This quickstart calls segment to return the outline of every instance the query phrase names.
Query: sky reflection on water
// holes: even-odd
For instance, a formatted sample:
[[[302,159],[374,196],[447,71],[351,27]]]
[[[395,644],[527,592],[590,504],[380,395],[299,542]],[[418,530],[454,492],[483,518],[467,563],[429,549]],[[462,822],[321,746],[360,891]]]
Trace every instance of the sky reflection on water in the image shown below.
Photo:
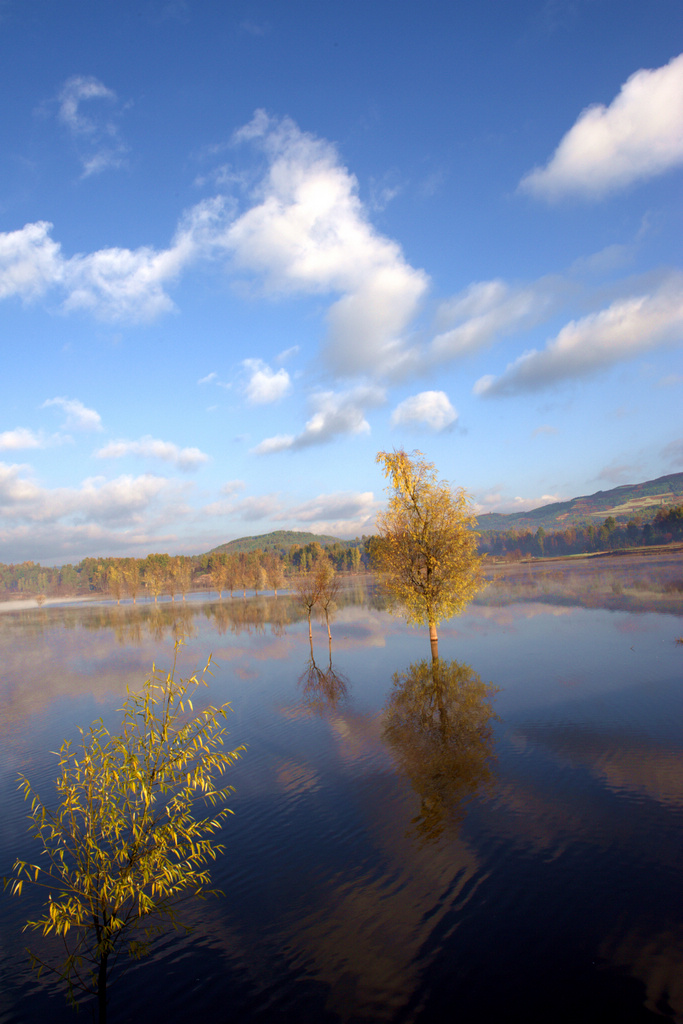
[[[25,809],[13,789],[17,771],[27,771],[39,790],[48,786],[59,741],[100,714],[113,725],[125,685],[140,683],[152,664],[169,665],[175,631],[188,633],[181,672],[195,670],[211,651],[218,665],[206,701],[232,703],[231,738],[249,748],[233,773],[235,814],[226,831],[227,854],[213,874],[227,898],[193,909],[196,930],[189,939],[169,933],[151,958],[112,986],[112,1020],[174,1021],[190,1013],[213,1020],[265,1021],[284,1013],[297,1020],[338,1021],[488,1020],[498,1016],[531,1022],[683,1020],[683,907],[680,868],[683,822],[683,654],[680,610],[652,611],[653,590],[639,612],[540,600],[485,599],[440,630],[440,655],[501,690],[491,701],[499,722],[462,702],[470,733],[455,715],[450,748],[437,703],[414,665],[430,653],[426,632],[409,629],[371,592],[357,588],[339,602],[330,649],[324,627],[316,626],[311,650],[303,615],[287,597],[152,605],[52,607],[0,616],[0,706],[4,873],[15,856],[32,852],[25,834]],[[1,1023],[31,1021],[45,1011],[56,1022],[72,1019],[61,997],[23,967],[21,925],[28,901],[2,903]],[[405,683],[403,699],[391,693],[394,673]]]

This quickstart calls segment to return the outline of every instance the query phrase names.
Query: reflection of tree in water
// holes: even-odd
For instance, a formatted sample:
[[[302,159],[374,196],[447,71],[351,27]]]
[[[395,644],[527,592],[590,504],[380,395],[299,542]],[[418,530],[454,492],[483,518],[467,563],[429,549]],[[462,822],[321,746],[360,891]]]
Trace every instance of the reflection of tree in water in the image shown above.
[[[189,638],[195,635],[196,629],[194,622],[194,612],[189,606],[185,605],[180,607],[176,606],[173,610],[172,632],[174,640],[185,638]]]
[[[121,620],[113,624],[113,631],[119,645],[123,646],[131,644],[140,645],[142,642],[142,624],[140,618],[131,621],[125,620]]]
[[[209,621],[214,620],[220,633],[263,632],[268,625],[275,636],[283,635],[287,627],[304,619],[306,615],[291,595],[277,598],[269,597],[252,598],[246,601],[222,602],[212,600],[192,602],[141,602],[124,605],[87,603],[74,605],[23,609],[19,603],[16,611],[0,617],[0,641],[9,642],[16,631],[23,637],[30,634],[40,638],[46,631],[58,627],[68,630],[80,628],[90,631],[111,630],[121,644],[140,644],[147,634],[156,640],[175,637],[180,631],[189,636],[195,633],[194,618],[202,614]],[[367,591],[363,580],[341,590],[334,602],[340,608],[366,603],[373,588]]]
[[[348,696],[348,682],[345,676],[334,671],[332,664],[332,644],[329,640],[329,661],[327,669],[319,667],[315,660],[312,640],[310,640],[310,657],[305,669],[299,678],[298,682],[302,689],[305,704],[310,710],[321,714],[327,711],[334,710]]]
[[[236,635],[243,632],[260,634],[265,632],[266,625],[270,624],[271,632],[279,637],[284,634],[287,625],[292,621],[291,615],[292,601],[285,599],[257,598],[249,601],[221,602],[204,605],[204,615],[215,622],[218,633],[222,635],[229,631]]]
[[[492,700],[499,688],[482,682],[478,674],[465,664],[431,659],[412,664],[407,672],[394,674],[392,691],[386,704],[383,736],[420,799],[420,812],[413,820],[410,832],[426,843],[439,840],[448,819],[456,824],[463,819],[465,802],[492,781],[494,753],[493,722],[499,720],[492,707]]]

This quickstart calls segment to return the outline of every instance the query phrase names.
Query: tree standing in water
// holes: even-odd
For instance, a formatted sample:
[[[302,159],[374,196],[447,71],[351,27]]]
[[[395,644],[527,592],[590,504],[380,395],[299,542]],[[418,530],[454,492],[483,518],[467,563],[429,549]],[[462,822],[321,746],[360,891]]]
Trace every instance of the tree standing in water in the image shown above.
[[[386,510],[377,515],[378,542],[374,552],[375,565],[383,573],[386,588],[404,610],[408,624],[428,625],[433,659],[438,657],[437,623],[462,611],[482,586],[481,566],[483,559],[477,552],[476,519],[467,494],[462,488],[452,489],[447,481],[438,481],[433,463],[427,462],[420,451],[409,454],[402,449],[391,452],[380,451],[376,457],[392,486],[388,487],[389,502]]]
[[[328,555],[324,554],[315,561],[315,580],[317,591],[317,598],[324,614],[328,633],[328,637],[331,643],[330,619],[330,609],[340,589],[340,579]]]
[[[314,570],[305,570],[299,574],[294,583],[294,592],[298,601],[307,611],[309,630],[309,639],[312,639],[312,633],[311,616],[312,610],[319,597],[319,585]]]
[[[245,749],[223,750],[227,706],[209,707],[194,715],[191,698],[204,680],[212,659],[202,674],[185,680],[175,678],[175,667],[166,675],[153,670],[139,695],[130,693],[124,703],[121,734],[112,736],[101,720],[81,731],[80,749],[65,741],[59,752],[60,774],[55,785],[61,802],[54,811],[44,804],[25,776],[20,783],[27,800],[31,800],[30,831],[42,848],[41,865],[16,860],[13,877],[4,881],[14,894],[20,894],[25,883],[39,886],[48,894],[43,917],[26,922],[28,927],[63,938],[67,958],[55,967],[33,956],[34,967],[50,969],[67,984],[69,997],[75,1004],[77,993],[96,996],[100,1024],[106,1022],[108,981],[121,951],[137,958],[146,952],[150,937],[167,923],[176,924],[176,907],[192,897],[205,898],[218,892],[210,888],[209,865],[225,848],[212,839],[231,810],[225,805],[233,788],[218,781]],[[209,804],[203,817],[195,813],[198,798]]]

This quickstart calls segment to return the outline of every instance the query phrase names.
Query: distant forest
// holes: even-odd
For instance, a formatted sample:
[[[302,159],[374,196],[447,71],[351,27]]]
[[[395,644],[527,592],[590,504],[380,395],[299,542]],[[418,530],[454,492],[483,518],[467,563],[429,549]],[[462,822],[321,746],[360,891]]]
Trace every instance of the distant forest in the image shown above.
[[[191,591],[213,591],[219,594],[273,591],[287,587],[289,578],[306,571],[325,553],[337,571],[355,573],[372,571],[372,548],[377,538],[364,536],[351,541],[313,539],[304,544],[282,544],[296,534],[264,535],[262,548],[257,546],[259,538],[244,538],[198,556],[172,556],[168,554],[151,554],[144,558],[86,558],[79,563],[50,568],[31,561],[9,565],[0,564],[0,595],[7,597],[46,597],[99,595],[118,601],[127,598],[135,602],[140,595],[156,599],[162,595],[184,598]],[[480,530],[479,551],[495,560],[515,561],[525,558],[543,558],[662,545],[683,541],[683,504],[658,511],[652,522],[642,522],[635,518],[624,524],[609,515],[600,526],[593,523],[573,525],[561,530],[547,531],[543,529]],[[273,542],[275,535],[281,543]]]
[[[490,556],[514,560],[526,557],[549,557],[659,545],[683,540],[683,505],[659,509],[652,522],[643,522],[637,517],[621,524],[612,516],[608,516],[600,526],[592,522],[568,526],[564,529],[546,531],[541,525],[535,532],[530,529],[480,530],[479,551]]]

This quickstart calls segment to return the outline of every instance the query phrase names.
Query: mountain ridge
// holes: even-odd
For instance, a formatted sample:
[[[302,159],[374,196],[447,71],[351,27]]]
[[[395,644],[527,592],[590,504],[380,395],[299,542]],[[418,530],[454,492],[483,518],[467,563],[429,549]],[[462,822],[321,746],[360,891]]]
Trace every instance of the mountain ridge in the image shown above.
[[[477,516],[479,531],[490,530],[498,532],[513,529],[559,529],[612,516],[619,522],[626,522],[640,515],[647,520],[653,519],[658,509],[683,502],[683,472],[666,475],[636,484],[627,484],[558,502],[517,513],[484,513]]]

